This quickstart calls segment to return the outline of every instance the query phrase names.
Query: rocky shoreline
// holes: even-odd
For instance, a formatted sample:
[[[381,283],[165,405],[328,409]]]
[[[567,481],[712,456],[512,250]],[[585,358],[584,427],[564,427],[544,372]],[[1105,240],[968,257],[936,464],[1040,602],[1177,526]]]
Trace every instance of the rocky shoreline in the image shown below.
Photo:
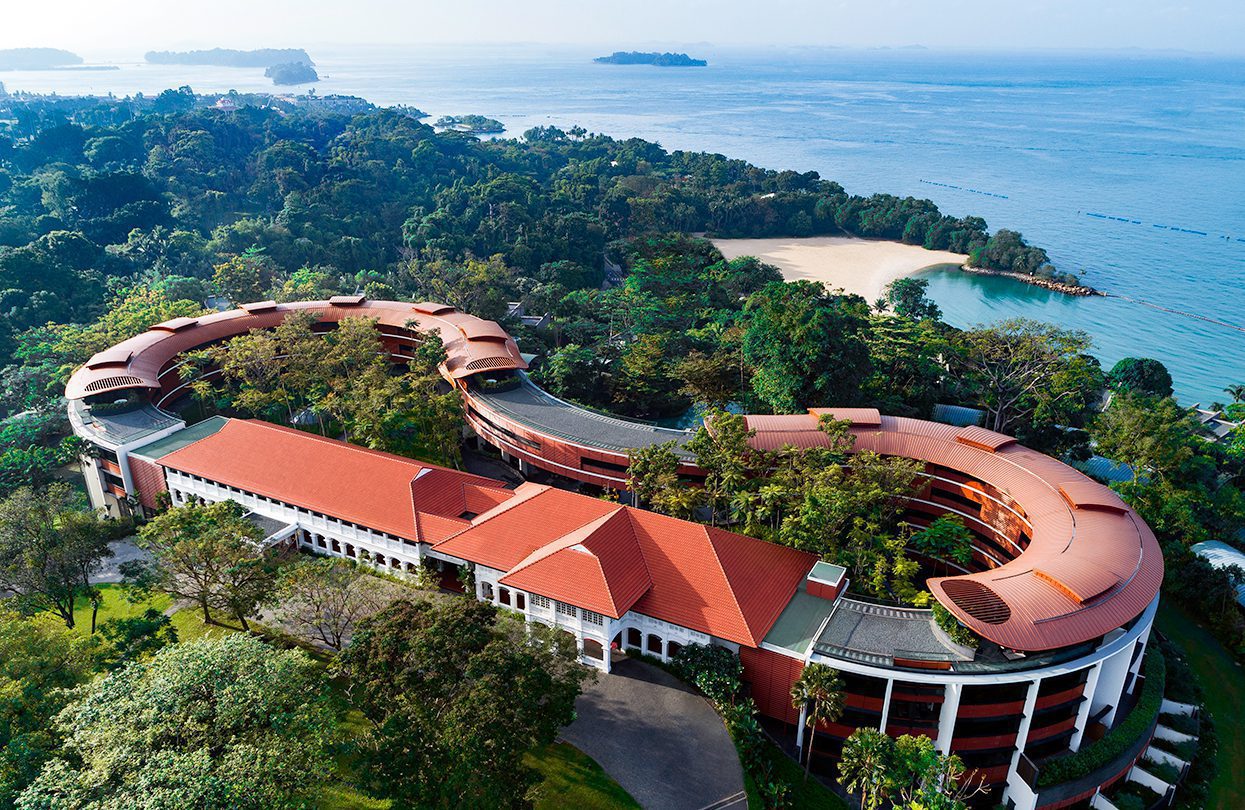
[[[1003,271],[964,265],[959,269],[970,273],[1010,278],[1028,284],[1064,294],[1075,296],[1102,296],[1106,294],[1092,287],[1084,285],[1072,285],[1017,272]]]

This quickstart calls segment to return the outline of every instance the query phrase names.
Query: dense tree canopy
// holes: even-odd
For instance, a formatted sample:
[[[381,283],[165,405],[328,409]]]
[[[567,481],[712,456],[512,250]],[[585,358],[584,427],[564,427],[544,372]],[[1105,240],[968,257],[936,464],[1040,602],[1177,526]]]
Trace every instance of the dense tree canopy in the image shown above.
[[[554,741],[559,729],[573,718],[574,701],[590,672],[578,664],[574,640],[537,622],[529,625],[499,616],[492,605],[468,599],[441,603],[399,601],[358,625],[353,640],[340,659],[352,702],[373,725],[366,744],[367,769],[375,793],[392,799],[394,808],[521,807],[535,776],[522,760],[525,752]]]
[[[269,809],[302,807],[328,774],[329,760],[326,749],[334,720],[326,702],[322,672],[300,651],[280,652],[247,634],[168,646],[147,662],[133,663],[92,683],[84,693],[57,716],[54,727],[65,737],[65,758],[46,763],[38,779],[23,792],[16,806],[22,810],[47,807],[150,808],[162,810],[188,807]]]

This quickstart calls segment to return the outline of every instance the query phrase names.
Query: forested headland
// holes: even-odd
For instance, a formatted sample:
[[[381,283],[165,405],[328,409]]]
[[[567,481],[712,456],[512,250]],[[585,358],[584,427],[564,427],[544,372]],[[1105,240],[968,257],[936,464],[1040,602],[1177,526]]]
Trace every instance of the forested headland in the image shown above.
[[[0,70],[42,70],[82,64],[84,60],[79,55],[66,50],[54,48],[13,48],[11,49],[0,49]]]
[[[604,64],[627,65],[650,65],[664,67],[702,67],[708,64],[706,60],[694,58],[685,53],[658,52],[618,51],[610,55],[594,58],[594,62]]]

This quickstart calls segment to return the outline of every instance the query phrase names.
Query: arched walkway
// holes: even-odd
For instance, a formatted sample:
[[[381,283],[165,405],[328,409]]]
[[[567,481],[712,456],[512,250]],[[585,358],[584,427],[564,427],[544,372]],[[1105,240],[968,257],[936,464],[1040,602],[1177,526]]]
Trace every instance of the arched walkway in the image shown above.
[[[744,810],[743,777],[736,751],[721,721],[707,701],[665,671],[630,658],[614,664],[612,674],[602,674],[576,702],[577,720],[561,732],[563,737],[595,760],[647,810],[696,810],[711,805],[727,810]]]

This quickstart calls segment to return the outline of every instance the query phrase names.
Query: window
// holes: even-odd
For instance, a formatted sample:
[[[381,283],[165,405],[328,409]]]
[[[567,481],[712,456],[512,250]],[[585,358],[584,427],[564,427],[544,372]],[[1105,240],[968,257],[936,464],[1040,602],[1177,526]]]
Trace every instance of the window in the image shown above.
[[[604,622],[604,615],[591,611],[585,609],[582,613],[582,618],[585,622],[598,625],[602,625]]]
[[[575,606],[558,601],[556,604],[556,612],[568,616],[573,617],[577,615],[577,610]]]
[[[546,597],[534,594],[531,594],[531,601],[533,606],[547,610],[549,609],[551,600]],[[560,602],[558,606],[562,606]]]

